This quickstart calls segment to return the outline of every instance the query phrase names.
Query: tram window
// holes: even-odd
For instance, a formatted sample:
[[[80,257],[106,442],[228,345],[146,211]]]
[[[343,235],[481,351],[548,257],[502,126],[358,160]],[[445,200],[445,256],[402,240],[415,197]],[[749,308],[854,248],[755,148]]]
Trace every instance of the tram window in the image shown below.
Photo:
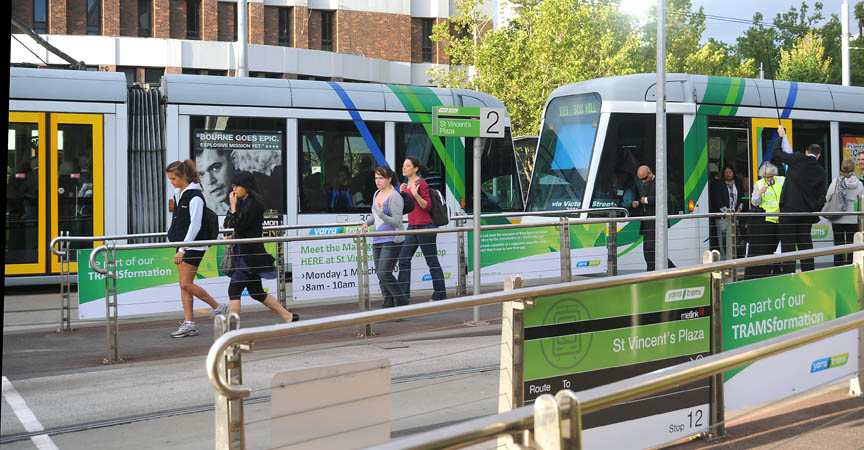
[[[383,156],[384,123],[364,122],[370,133],[365,137],[359,132],[357,126],[352,121],[318,120],[300,120],[298,137],[300,193],[300,213],[368,212],[375,191],[374,180],[374,168],[386,164]]]
[[[646,165],[655,171],[656,121],[654,114],[612,114],[609,123],[593,192],[591,204],[591,208],[610,207],[619,207],[630,208],[632,213],[632,202],[641,196],[642,183],[637,179],[636,174],[639,166]],[[683,137],[683,116],[668,114],[667,119],[667,138],[668,210],[669,214],[684,213]]]
[[[439,137],[430,137],[422,123],[397,123],[396,128],[396,166],[394,170],[399,177],[401,182],[405,181],[401,171],[402,165],[406,156],[411,156],[415,157],[430,170],[424,179],[430,187],[438,190],[446,196],[445,182],[446,176],[446,170],[438,151],[434,145],[432,139],[438,139],[442,144],[440,148],[444,148],[443,139]]]
[[[554,98],[547,107],[538,145],[532,182],[528,195],[528,209],[532,211],[569,210],[581,208],[587,182],[589,168],[600,116],[601,98],[596,94],[583,94]]]
[[[862,177],[862,170],[857,163],[860,154],[864,154],[864,124],[842,123],[839,124],[839,130],[841,142],[843,160],[850,159],[856,162],[855,169],[855,173],[857,177]]]
[[[285,179],[284,175],[285,131],[285,119],[269,118],[213,116],[190,116],[190,122],[192,155],[200,176],[206,204],[219,215],[225,215],[229,209],[228,195],[231,191],[231,179],[234,173],[244,171],[252,173],[264,198],[265,218],[269,221],[277,221],[285,211]]]
[[[58,182],[59,187],[57,212],[59,230],[68,232],[73,236],[92,236],[94,223],[93,198],[93,132],[92,125],[86,124],[59,124],[57,132]],[[71,243],[69,248],[92,248],[92,243]]]
[[[523,206],[519,176],[509,128],[505,128],[505,136],[501,138],[486,139],[481,158],[481,212],[486,213],[523,211]],[[465,168],[466,200],[465,210],[468,214],[473,212],[473,160],[472,156],[474,138],[465,138]]]
[[[793,150],[800,151],[804,151],[810,144],[817,144],[823,149],[823,153],[819,160],[825,170],[826,176],[826,187],[830,184],[832,177],[830,169],[832,160],[830,141],[830,127],[829,122],[803,121],[794,120],[792,124],[792,142],[794,143]]]
[[[38,259],[38,240],[40,239],[38,225],[39,198],[38,191],[38,157],[39,143],[38,125],[34,123],[17,123],[9,122],[8,131],[8,141],[6,191],[6,224],[5,257],[6,264],[36,263]]]

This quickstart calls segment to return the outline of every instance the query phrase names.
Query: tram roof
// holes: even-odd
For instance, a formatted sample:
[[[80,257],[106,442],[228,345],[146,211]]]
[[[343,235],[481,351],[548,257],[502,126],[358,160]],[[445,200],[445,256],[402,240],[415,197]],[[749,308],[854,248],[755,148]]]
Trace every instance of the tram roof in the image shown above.
[[[864,113],[864,88],[824,84],[766,80],[746,78],[736,78],[670,73],[666,75],[666,87],[667,101],[689,103],[776,108],[778,103],[781,108],[821,110]],[[654,101],[656,97],[656,75],[652,73],[627,75],[589,80],[562,86],[554,90],[547,100],[546,105],[555,97],[594,92],[601,96],[602,101]]]
[[[124,103],[127,98],[127,87],[125,75],[119,72],[106,72],[33,68],[10,67],[10,85],[9,98],[16,100],[73,101],[92,102],[109,102]]]
[[[408,102],[408,109],[388,85],[380,84],[274,79],[250,77],[246,78],[169,74],[162,78],[162,90],[168,103],[230,106],[346,109],[346,105],[337,88],[342,88],[357,110],[408,112],[428,112],[422,105],[443,103],[448,106],[471,106],[504,107],[503,103],[491,95],[469,90],[458,89],[397,86],[397,89],[408,89],[416,98],[416,103]]]

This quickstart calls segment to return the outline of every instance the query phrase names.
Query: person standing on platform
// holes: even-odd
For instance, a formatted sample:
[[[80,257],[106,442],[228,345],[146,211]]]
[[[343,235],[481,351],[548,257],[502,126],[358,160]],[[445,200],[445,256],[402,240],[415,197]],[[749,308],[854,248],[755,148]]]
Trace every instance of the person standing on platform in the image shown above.
[[[433,284],[433,293],[431,301],[443,300],[447,298],[443,272],[437,256],[437,234],[420,234],[406,236],[399,263],[399,282],[406,300],[410,302],[411,265],[411,259],[419,246],[428,266]],[[432,207],[430,189],[427,183],[419,175],[425,175],[428,171],[415,156],[407,156],[403,164],[402,169],[403,176],[407,177],[407,182],[401,185],[400,191],[409,193],[414,198],[415,208],[408,214],[409,230],[426,229],[433,229],[437,228],[430,214]]]
[[[370,218],[362,226],[363,230],[367,231],[369,225],[374,225],[374,232],[389,231],[399,231],[403,230],[402,219],[402,214],[404,203],[401,195],[396,191],[394,183],[396,175],[389,167],[379,166],[374,173],[374,180],[378,189],[374,195]],[[382,308],[407,305],[408,301],[393,273],[400,256],[404,235],[395,236],[375,236],[372,242],[373,260],[383,298]]]
[[[642,216],[654,216],[656,212],[656,178],[651,170],[648,166],[643,165],[638,168],[637,172],[637,176],[642,183],[640,191],[640,199],[633,202],[634,208],[639,208]],[[655,271],[655,239],[656,220],[652,219],[653,220],[641,221],[640,228],[640,232],[643,238],[643,253],[647,267],[647,271]],[[673,268],[676,266],[670,260],[668,263],[668,268]]]
[[[172,219],[168,232],[168,241],[173,242],[186,242],[204,239],[198,235],[201,231],[203,215],[206,204],[204,200],[198,172],[193,161],[187,159],[183,162],[175,161],[167,166],[166,173],[170,183],[174,188]],[[194,279],[201,261],[206,251],[207,247],[178,247],[173,260],[178,270],[182,304],[184,312],[184,319],[177,331],[171,333],[171,337],[175,338],[197,336],[198,332],[193,313],[194,297],[197,297],[213,308],[216,314],[225,314],[229,305],[217,303],[205,289],[194,284]]]
[[[718,212],[727,213],[736,213],[741,212],[743,205],[742,197],[744,196],[745,192],[732,167],[727,166],[723,171],[722,181],[716,183],[712,193],[714,197],[711,202]],[[727,246],[726,242],[731,231],[726,228],[728,223],[725,217],[712,218],[717,231],[718,239],[718,249],[724,259],[733,259],[737,255],[726,255]]]
[[[774,164],[781,163],[788,165],[786,177],[780,200],[780,212],[820,212],[824,201],[826,173],[819,161],[823,149],[817,144],[812,144],[802,153],[794,153],[789,145],[784,128],[779,125],[778,132],[779,138],[775,140],[772,150]],[[781,248],[784,253],[799,250],[808,250],[813,248],[811,233],[812,224],[818,222],[818,215],[808,216],[780,217]],[[816,267],[813,257],[800,260],[802,271],[810,271]],[[795,273],[795,260],[782,263],[783,273]],[[783,145],[783,140],[787,140],[787,145]]]
[[[780,212],[780,198],[785,181],[785,177],[777,175],[778,171],[776,166],[767,161],[762,164],[758,171],[760,178],[755,184],[750,200],[752,207],[759,208],[758,212],[775,213]],[[775,216],[754,217],[750,222],[750,243],[748,256],[752,257],[772,254],[776,249],[780,240],[778,231],[779,217]],[[780,274],[780,268],[779,264],[760,266],[748,266],[745,270],[745,279],[751,279]]]
[[[864,185],[854,174],[854,164],[852,160],[846,160],[841,163],[840,172],[841,176],[833,180],[826,193],[826,202],[828,196],[835,192],[843,197],[846,212],[856,212],[856,203],[860,195],[864,194]],[[831,216],[832,228],[834,241],[834,245],[843,245],[853,243],[853,237],[858,228],[858,216],[852,215],[845,216]],[[834,266],[852,264],[852,253],[834,254]]]
[[[295,322],[299,320],[299,315],[284,308],[273,295],[268,294],[263,288],[261,279],[271,274],[275,278],[274,258],[266,250],[263,243],[250,243],[248,244],[235,244],[235,263],[228,289],[230,305],[228,311],[240,314],[241,308],[241,297],[244,290],[254,299],[260,302],[278,315],[286,322]],[[228,238],[261,238],[263,233],[264,209],[262,198],[253,175],[249,172],[239,172],[232,176],[232,190],[229,194],[229,212],[225,219],[225,226],[233,229],[233,234]]]

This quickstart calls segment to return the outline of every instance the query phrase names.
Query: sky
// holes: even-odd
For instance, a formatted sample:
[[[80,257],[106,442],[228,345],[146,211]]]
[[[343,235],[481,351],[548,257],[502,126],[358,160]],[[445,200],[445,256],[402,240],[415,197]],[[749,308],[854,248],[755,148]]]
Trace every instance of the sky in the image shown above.
[[[703,5],[705,14],[746,19],[751,20],[755,12],[761,12],[764,17],[763,21],[770,23],[778,13],[787,12],[792,5],[800,9],[801,0],[691,0],[694,11]],[[736,44],[736,38],[742,36],[744,32],[751,25],[720,21],[715,19],[706,18],[706,30],[703,36],[703,44],[710,37],[732,44]],[[839,17],[842,0],[822,0],[823,6],[822,13],[826,18],[823,23],[835,12]],[[858,29],[854,19],[854,6],[859,0],[848,0],[850,7],[850,33],[856,34]],[[807,0],[808,14],[812,13],[815,0]]]

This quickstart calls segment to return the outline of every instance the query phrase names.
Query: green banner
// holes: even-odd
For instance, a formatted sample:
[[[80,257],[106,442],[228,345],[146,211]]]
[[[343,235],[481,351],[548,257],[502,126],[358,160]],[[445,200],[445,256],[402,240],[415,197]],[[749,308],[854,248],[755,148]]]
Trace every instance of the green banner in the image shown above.
[[[543,227],[519,229],[481,231],[481,264],[484,269],[498,264],[513,262],[543,255],[549,255],[550,260],[560,257],[552,254],[560,252],[560,233],[555,226]],[[586,224],[570,226],[570,249],[582,249],[606,246],[606,224]],[[474,232],[468,232],[468,270],[473,271],[474,263],[473,246]],[[599,259],[596,265],[601,264]]]

